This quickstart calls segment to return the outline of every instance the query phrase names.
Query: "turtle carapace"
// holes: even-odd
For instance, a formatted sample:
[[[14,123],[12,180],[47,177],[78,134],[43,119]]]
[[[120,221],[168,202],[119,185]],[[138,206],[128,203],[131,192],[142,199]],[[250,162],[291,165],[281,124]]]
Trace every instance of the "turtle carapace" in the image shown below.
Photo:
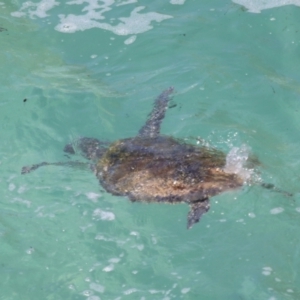
[[[104,189],[114,195],[126,196],[132,201],[160,202],[169,203],[186,203],[191,207],[188,216],[187,227],[191,228],[194,223],[198,222],[203,214],[209,210],[209,198],[225,191],[235,189],[242,186],[244,181],[239,175],[225,171],[226,155],[221,151],[205,146],[195,146],[169,136],[160,135],[160,126],[165,114],[173,90],[171,86],[159,95],[155,101],[153,109],[146,122],[135,137],[123,139],[110,143],[105,142],[92,138],[81,138],[74,143],[65,146],[64,151],[71,154],[79,151],[87,159],[92,161],[91,166]],[[66,165],[73,166],[82,165],[86,163],[75,161],[51,163],[44,162],[27,167],[23,167],[22,174],[30,172],[44,165]]]

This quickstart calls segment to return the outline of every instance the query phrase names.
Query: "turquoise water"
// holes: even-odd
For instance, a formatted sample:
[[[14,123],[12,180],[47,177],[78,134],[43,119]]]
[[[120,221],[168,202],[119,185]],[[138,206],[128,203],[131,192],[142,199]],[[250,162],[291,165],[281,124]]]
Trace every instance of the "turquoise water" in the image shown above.
[[[300,216],[299,180],[300,168],[299,150],[300,108],[299,68],[300,64],[300,6],[284,6],[284,1],[234,1],[125,1],[70,1],[48,0],[32,2],[1,0],[0,5],[0,61],[2,71],[0,75],[0,113],[1,127],[0,160],[1,177],[0,226],[0,299],[91,299],[300,299],[300,240],[299,236]],[[65,144],[81,136],[88,136],[110,141],[135,135],[144,122],[156,96],[168,86],[174,86],[176,92],[162,126],[162,133],[197,143],[198,138],[226,152],[246,145],[262,162],[255,176],[295,194],[292,198],[255,186],[246,186],[241,190],[220,195],[211,199],[211,210],[190,230],[186,230],[187,205],[175,205],[130,203],[125,197],[116,197],[104,192],[93,174],[84,170],[56,167],[45,167],[25,176],[19,174],[22,166],[39,162],[67,160],[62,151]]]

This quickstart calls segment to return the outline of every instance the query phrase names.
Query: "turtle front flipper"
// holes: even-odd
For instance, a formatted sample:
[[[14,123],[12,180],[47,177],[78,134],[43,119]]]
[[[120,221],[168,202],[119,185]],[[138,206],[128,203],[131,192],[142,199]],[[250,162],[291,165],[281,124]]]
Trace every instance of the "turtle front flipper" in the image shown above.
[[[73,143],[67,144],[64,148],[64,152],[68,153],[69,154],[74,154],[78,151],[81,155],[87,159],[91,160],[96,161],[101,158],[104,153],[107,149],[110,143],[98,140],[99,139],[94,138],[82,137],[77,140]]]
[[[192,203],[190,205],[190,210],[188,214],[187,227],[187,229],[190,229],[195,223],[199,222],[202,215],[208,211],[210,207],[209,200],[207,197],[206,199]]]
[[[160,125],[163,118],[164,118],[168,103],[171,98],[170,97],[174,89],[173,87],[170,87],[159,95],[155,101],[153,109],[147,120],[145,124],[139,131],[139,136],[144,137],[155,137],[159,135],[160,131]]]

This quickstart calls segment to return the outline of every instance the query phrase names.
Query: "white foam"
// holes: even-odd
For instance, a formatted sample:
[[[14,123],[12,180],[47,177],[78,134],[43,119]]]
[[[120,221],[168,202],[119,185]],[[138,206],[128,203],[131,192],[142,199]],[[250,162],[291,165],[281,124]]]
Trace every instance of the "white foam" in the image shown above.
[[[183,5],[185,2],[185,0],[170,0],[170,4],[177,5]]]
[[[281,279],[276,277],[275,280],[277,282],[281,282]]]
[[[82,296],[83,295],[90,298],[90,295],[91,297],[93,292],[89,290],[85,290],[82,292]]]
[[[162,293],[162,292],[158,290],[154,290],[153,289],[149,290],[150,295],[151,294],[155,294]]]
[[[134,35],[130,37],[124,41],[124,44],[128,44],[127,45],[131,44],[135,41],[137,36],[135,35]]]
[[[229,152],[226,157],[226,164],[224,168],[224,172],[231,173],[239,175],[244,181],[248,181],[251,177],[253,174],[253,170],[251,169],[246,169],[245,165],[249,157],[249,148],[245,145],[240,146],[242,147],[233,147]]]
[[[87,298],[85,299],[88,300],[101,300],[101,298],[97,296],[93,295],[92,295]]]
[[[109,265],[103,268],[103,271],[106,272],[110,272],[114,270],[114,265],[112,264]]]
[[[276,207],[278,208],[274,208],[270,210],[270,213],[273,214],[278,214],[283,212],[284,210],[284,208],[280,207]]]
[[[108,260],[110,261],[109,262],[113,264],[113,263],[117,263],[120,262],[120,258],[112,258]]]
[[[117,6],[121,6],[129,4],[136,3],[139,1],[137,0],[126,0],[128,1],[123,1],[120,3],[115,5]]]
[[[93,213],[93,217],[98,220],[104,220],[111,221],[115,219],[115,215],[112,212],[104,211],[99,208],[97,209],[95,209]]]
[[[135,248],[139,250],[139,251],[143,251],[144,247],[144,245],[142,244],[136,244],[138,245],[134,245],[130,248]]]
[[[23,193],[27,190],[26,186],[20,186],[18,190],[19,195],[20,194]]]
[[[89,200],[90,199],[92,202],[97,202],[97,200],[100,196],[101,198],[101,195],[93,192],[89,192],[85,194]]]
[[[102,293],[103,293],[105,289],[104,286],[103,286],[99,284],[91,282],[89,286],[90,288],[91,289],[97,292]]]
[[[300,6],[300,0],[269,0],[265,1],[259,0],[231,0],[235,3],[244,6],[249,12],[254,13],[260,13],[262,10],[269,9],[277,7],[289,5],[293,5]]]
[[[26,11],[30,18],[34,19],[35,17],[42,18],[44,18],[48,16],[50,16],[46,13],[54,7],[59,5],[60,3],[54,0],[41,0],[39,3],[35,3],[31,1],[27,1],[23,3],[19,11],[13,12],[10,14],[15,17],[19,17],[26,16]]]
[[[119,23],[115,25],[111,25],[110,23],[100,22],[98,21],[105,19],[103,14],[107,11],[112,9],[108,6],[111,5],[110,1],[106,0],[103,5],[98,5],[97,12],[92,0],[89,0],[89,5],[83,10],[88,12],[83,15],[75,15],[71,14],[67,15],[59,14],[60,22],[55,28],[58,31],[66,33],[72,33],[78,31],[82,31],[93,28],[98,28],[110,31],[117,35],[121,35],[122,36],[139,34],[148,31],[154,27],[150,23],[154,21],[159,22],[173,17],[169,15],[165,15],[154,12],[140,13],[145,7],[144,6],[140,6],[133,9],[129,17],[119,17]],[[132,41],[134,38],[128,41]]]
[[[85,232],[88,228],[93,227],[93,224],[88,224],[84,226],[83,226],[78,227],[80,228],[82,232]]]
[[[13,191],[16,187],[15,185],[16,184],[10,183],[8,187],[9,191]]]
[[[111,238],[107,238],[100,234],[99,234],[94,238],[97,240],[109,241],[110,242],[114,241],[115,240]]]
[[[182,294],[185,294],[189,292],[190,290],[190,288],[183,288],[181,291]]]
[[[135,236],[139,236],[139,233],[135,231],[131,231],[130,234],[131,235]]]
[[[73,10],[78,10],[78,5],[84,6],[80,14],[59,14],[58,17],[61,20],[55,25],[55,30],[65,33],[73,33],[86,30],[93,28],[97,28],[110,31],[115,34],[123,36],[132,35],[124,43],[128,45],[132,43],[136,40],[136,35],[147,31],[153,28],[153,22],[161,22],[168,19],[173,18],[172,16],[155,12],[142,12],[145,8],[145,6],[140,6],[134,7],[131,3],[137,3],[137,0],[129,0],[118,3],[114,0],[104,0],[100,1],[96,0],[75,0],[64,3],[68,5],[74,5],[77,7]],[[48,16],[51,9],[63,3],[62,1],[48,0],[42,0],[39,2],[25,1],[19,10],[11,13],[12,16],[17,17],[28,17],[33,19],[37,17],[40,18],[44,18]],[[118,6],[131,5],[133,8],[129,16],[121,17],[117,19],[111,18],[105,21],[106,17],[105,14],[113,9],[115,10],[119,10]],[[184,0],[176,0],[177,4],[183,4]]]
[[[133,288],[129,289],[125,291],[124,292],[125,295],[129,295],[135,292],[137,292],[137,289]]]
[[[14,197],[11,201],[11,203],[16,203],[14,202],[20,203],[25,205],[29,208],[31,205],[31,201],[20,198],[15,197],[15,199]]]
[[[154,245],[157,244],[157,240],[153,235],[151,238],[152,242]]]

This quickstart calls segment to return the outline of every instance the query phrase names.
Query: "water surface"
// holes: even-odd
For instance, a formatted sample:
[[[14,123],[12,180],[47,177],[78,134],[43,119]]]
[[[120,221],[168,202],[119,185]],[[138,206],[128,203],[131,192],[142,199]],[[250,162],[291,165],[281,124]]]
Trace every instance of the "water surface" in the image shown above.
[[[299,85],[300,47],[299,43],[300,13],[299,0],[285,6],[285,1],[269,1],[267,5],[256,1],[208,1],[201,3],[195,0],[147,1],[95,1],[1,1],[0,6],[1,82],[0,113],[1,127],[0,160],[1,175],[0,228],[1,251],[0,260],[1,299],[165,299],[299,299],[300,240],[298,232],[300,223],[299,177],[300,171],[299,149],[300,109]],[[256,174],[262,179],[295,194],[292,198],[254,186],[246,186],[241,190],[220,195],[211,200],[211,209],[195,227],[186,231],[187,205],[131,204],[125,197],[115,197],[105,192],[90,171],[56,167],[43,168],[26,176],[19,174],[22,166],[43,161],[58,161],[67,160],[62,151],[65,144],[81,136],[88,136],[110,141],[136,135],[151,109],[153,100],[162,90],[174,85],[176,92],[162,126],[162,133],[197,143],[198,138],[227,153],[234,148],[248,147],[263,162]]]

